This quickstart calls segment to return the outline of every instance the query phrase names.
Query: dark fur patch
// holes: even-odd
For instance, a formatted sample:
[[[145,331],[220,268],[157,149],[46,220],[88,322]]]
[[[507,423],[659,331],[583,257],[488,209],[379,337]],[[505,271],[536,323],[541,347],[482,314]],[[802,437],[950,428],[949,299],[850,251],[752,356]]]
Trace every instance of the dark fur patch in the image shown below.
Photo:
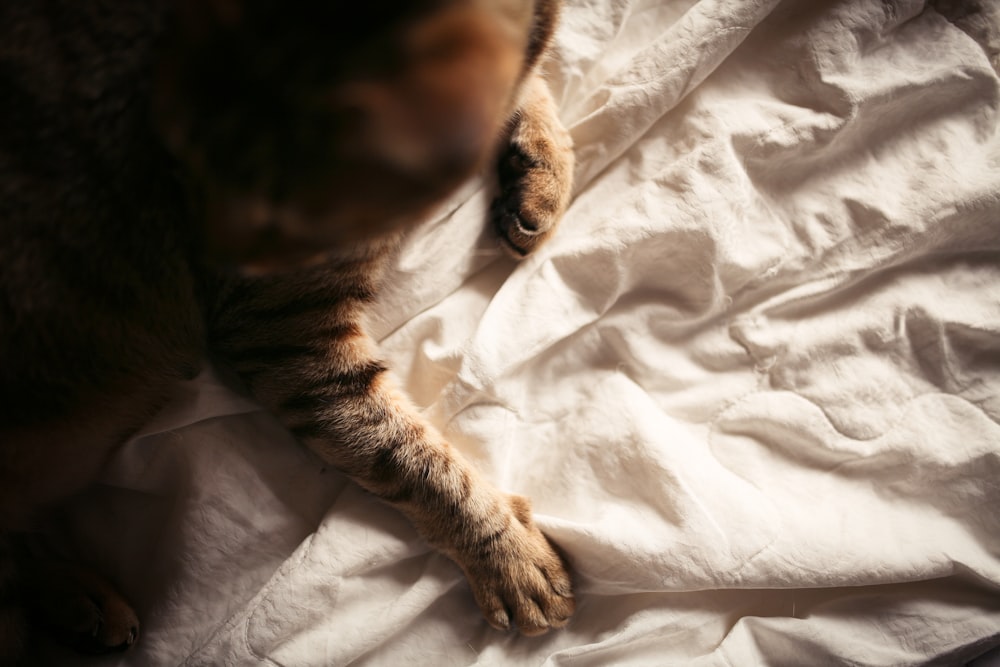
[[[279,412],[315,412],[319,413],[337,402],[369,395],[375,380],[389,369],[380,361],[370,361],[362,366],[343,372],[333,374],[311,382],[301,387],[299,392],[285,400],[278,406]]]

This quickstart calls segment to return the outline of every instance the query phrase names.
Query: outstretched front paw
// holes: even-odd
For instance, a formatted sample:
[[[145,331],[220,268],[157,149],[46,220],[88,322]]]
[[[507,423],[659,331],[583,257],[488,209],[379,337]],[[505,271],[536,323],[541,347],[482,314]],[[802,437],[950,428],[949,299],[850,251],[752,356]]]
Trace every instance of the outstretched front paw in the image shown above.
[[[532,252],[554,232],[569,202],[572,184],[573,158],[571,138],[558,119],[553,101],[544,81],[536,76],[528,81],[522,105],[513,119],[510,134],[500,151],[497,165],[499,192],[491,207],[491,215],[495,229],[507,248],[519,257]]]
[[[565,562],[531,520],[530,508],[526,499],[515,496],[511,498],[512,518],[506,529],[492,536],[473,553],[462,559],[461,564],[471,584],[475,598],[489,623],[498,629],[509,629],[513,624],[525,635],[535,636],[566,625],[575,608],[572,586]]]

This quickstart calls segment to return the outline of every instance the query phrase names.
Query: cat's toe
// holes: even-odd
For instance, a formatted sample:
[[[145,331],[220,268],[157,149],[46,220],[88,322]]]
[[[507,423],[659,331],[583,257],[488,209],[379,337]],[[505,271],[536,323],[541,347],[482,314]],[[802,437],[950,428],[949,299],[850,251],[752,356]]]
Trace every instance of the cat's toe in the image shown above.
[[[70,639],[70,643],[80,652],[97,654],[126,651],[137,642],[139,634],[139,624],[136,613],[118,596],[112,599],[92,600],[93,608],[93,625],[89,633],[78,633],[75,637]]]
[[[529,599],[522,601],[515,612],[515,621],[522,633],[529,636],[542,634],[551,629],[565,626],[575,610],[575,602],[564,566],[560,563],[554,566],[550,563],[545,566],[536,565],[536,572],[534,584],[534,592]]]
[[[137,618],[130,608],[107,609],[94,599],[78,604],[79,614],[75,622],[69,624],[65,623],[55,629],[65,643],[81,653],[90,654],[101,654],[128,650],[138,639],[139,627]]]
[[[541,223],[521,206],[520,198],[515,194],[508,193],[495,199],[491,211],[495,231],[505,248],[517,257],[523,257],[535,250],[547,238],[554,227],[554,223],[547,222],[543,215]]]

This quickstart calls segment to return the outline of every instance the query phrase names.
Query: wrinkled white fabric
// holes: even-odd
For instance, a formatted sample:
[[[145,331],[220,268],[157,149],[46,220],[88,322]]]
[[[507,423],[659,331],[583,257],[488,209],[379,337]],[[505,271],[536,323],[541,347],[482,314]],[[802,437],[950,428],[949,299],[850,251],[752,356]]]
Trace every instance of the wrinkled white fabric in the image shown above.
[[[570,1],[547,73],[577,145],[576,195],[559,235],[536,255],[518,264],[502,255],[484,227],[489,190],[473,183],[410,239],[371,323],[387,357],[424,413],[501,488],[532,497],[538,521],[572,561],[579,607],[569,628],[534,639],[499,633],[482,622],[458,568],[426,547],[405,520],[296,447],[280,427],[207,374],[187,387],[177,406],[122,452],[99,488],[82,501],[71,521],[96,559],[117,568],[146,620],[138,649],[105,665],[560,665],[958,665],[1000,645],[1000,85],[989,58],[999,31],[966,32],[918,0]]]

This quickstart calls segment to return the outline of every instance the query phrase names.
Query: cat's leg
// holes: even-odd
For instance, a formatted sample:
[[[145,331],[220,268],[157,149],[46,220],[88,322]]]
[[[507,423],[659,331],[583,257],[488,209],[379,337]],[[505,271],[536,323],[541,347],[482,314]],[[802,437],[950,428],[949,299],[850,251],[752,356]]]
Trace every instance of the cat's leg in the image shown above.
[[[532,73],[524,85],[519,106],[511,120],[509,131],[500,147],[497,165],[499,193],[491,208],[493,223],[499,236],[509,250],[519,257],[533,251],[554,232],[569,202],[571,193],[574,161],[571,137],[558,118],[556,106],[547,85],[538,73]]]
[[[319,455],[349,474],[356,482],[405,513],[429,543],[456,562],[466,574],[476,600],[489,623],[500,630],[514,627],[531,636],[565,624],[574,610],[571,582],[561,557],[533,522],[527,499],[501,492],[486,480],[431,426],[394,387],[394,382],[386,368],[370,358],[351,371],[332,373],[326,384],[287,401],[278,409],[293,431]]]
[[[378,359],[375,345],[357,324],[353,299],[342,299],[332,308],[320,300],[304,304],[301,286],[290,291],[299,295],[299,302],[255,309],[237,305],[233,318],[222,317],[214,338],[218,350],[236,368],[258,398],[281,418],[290,430],[322,458],[409,517],[424,538],[463,568],[486,619],[498,629],[515,626],[531,636],[565,624],[575,608],[570,579],[561,556],[533,523],[527,500],[498,491],[455,451],[395,387],[387,369]],[[253,327],[254,320],[272,322],[269,328]],[[276,293],[265,295],[264,302],[276,297]],[[285,313],[281,321],[276,323],[278,311]]]
[[[97,653],[128,648],[136,640],[139,624],[135,612],[111,584],[85,566],[69,561],[57,560],[34,539],[46,522],[49,509],[58,506],[95,479],[103,466],[121,442],[165,401],[167,393],[153,388],[156,383],[146,379],[140,384],[89,400],[68,416],[43,423],[0,430],[3,455],[0,460],[0,664],[14,664],[28,641],[28,630],[38,630],[41,640],[50,637],[83,652]],[[107,408],[112,405],[121,406],[121,414]]]
[[[38,355],[19,357],[20,350],[0,344],[0,358],[6,362],[0,374],[0,486],[0,664],[14,663],[28,639],[27,630],[51,630],[63,642],[90,653],[128,648],[136,639],[139,625],[134,610],[107,581],[72,561],[56,562],[27,538],[44,525],[49,512],[71,502],[74,495],[93,482],[116,451],[169,400],[173,384],[202,365],[204,342],[196,304],[175,316],[166,308],[162,319],[149,315],[150,328],[134,326],[125,318],[72,317],[75,312],[33,326],[38,336],[54,349],[78,352],[67,356],[76,363],[44,365],[47,359]],[[74,347],[78,338],[87,342],[100,338],[94,320],[102,322],[109,333],[105,345]],[[116,332],[127,332],[127,342],[113,336]],[[134,362],[147,356],[151,360],[143,365]],[[50,633],[39,632],[41,642]]]
[[[96,653],[130,646],[139,630],[135,612],[112,587],[97,576],[78,566],[57,566],[35,549],[26,548],[27,534],[33,531],[48,507],[74,493],[96,476],[101,466],[113,450],[114,441],[99,419],[70,419],[65,423],[47,424],[30,429],[0,429],[3,456],[0,460],[0,555],[0,665],[16,664],[29,641],[29,630],[42,630],[43,634],[87,653]]]

